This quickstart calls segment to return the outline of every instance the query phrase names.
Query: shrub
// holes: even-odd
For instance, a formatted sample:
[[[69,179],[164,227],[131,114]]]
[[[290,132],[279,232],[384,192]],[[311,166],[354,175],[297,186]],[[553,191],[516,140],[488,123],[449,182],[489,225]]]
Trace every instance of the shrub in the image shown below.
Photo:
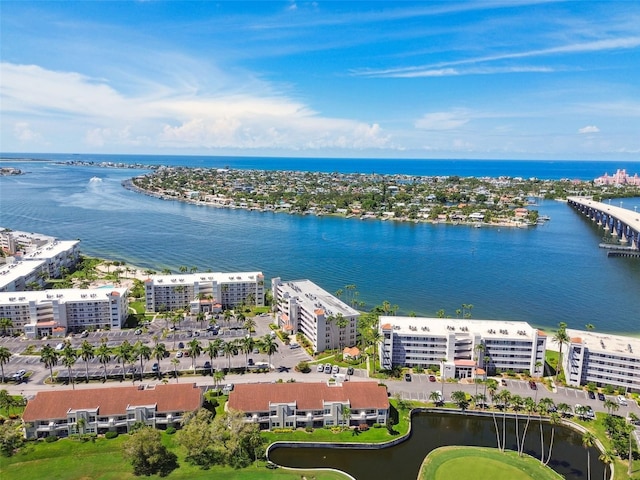
[[[374,428],[382,428],[382,425],[378,423],[375,423],[371,426]]]
[[[295,370],[300,372],[303,373],[309,373],[311,370],[307,361],[302,361],[298,363],[298,364],[295,368]]]
[[[44,439],[46,443],[52,443],[58,440],[58,437],[54,435],[47,435]]]
[[[304,428],[307,433],[312,433],[314,431],[313,427],[309,426],[308,426]]]
[[[166,432],[167,434],[172,435],[176,433],[176,428],[173,426],[169,426],[168,428],[167,426]]]
[[[118,437],[118,432],[114,431],[109,431],[105,433],[105,438],[108,439],[113,439]]]
[[[364,423],[363,424],[359,424],[358,428],[360,432],[361,431],[367,431],[369,428],[368,424]]]

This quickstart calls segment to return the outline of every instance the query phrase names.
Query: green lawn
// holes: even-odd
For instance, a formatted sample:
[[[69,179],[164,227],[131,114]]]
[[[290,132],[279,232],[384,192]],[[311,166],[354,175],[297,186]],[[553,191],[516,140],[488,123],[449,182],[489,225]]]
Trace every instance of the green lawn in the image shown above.
[[[52,480],[60,479],[107,480],[134,479],[131,466],[123,460],[121,453],[121,444],[128,436],[122,435],[115,439],[108,440],[103,438],[98,439],[94,442],[81,443],[73,440],[63,439],[53,443],[39,442],[35,444],[31,443],[11,458],[0,457],[1,480],[21,480],[27,478],[46,478]],[[172,437],[165,434],[162,441],[178,455],[180,467],[165,478],[195,480],[217,478],[224,478],[228,480],[257,480],[261,479],[298,480],[303,476],[310,480],[345,480],[345,476],[335,472],[292,471],[279,468],[274,470],[266,469],[264,461],[245,469],[235,470],[228,467],[215,467],[205,471],[184,462],[184,451],[175,445]],[[145,478],[160,478],[154,476]]]
[[[419,476],[420,480],[447,480],[457,478],[461,479],[488,480],[557,480],[563,478],[551,469],[540,464],[540,462],[528,456],[519,457],[516,452],[511,451],[501,452],[499,450],[490,448],[449,446],[440,448],[430,452],[423,463]]]

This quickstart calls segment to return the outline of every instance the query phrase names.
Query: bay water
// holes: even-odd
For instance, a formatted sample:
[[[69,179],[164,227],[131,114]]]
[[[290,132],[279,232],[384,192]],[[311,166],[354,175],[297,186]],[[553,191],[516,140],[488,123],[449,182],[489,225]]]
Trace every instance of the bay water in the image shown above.
[[[0,226],[82,241],[81,249],[85,254],[120,260],[153,270],[195,266],[201,271],[263,271],[267,279],[276,276],[289,280],[308,278],[332,293],[353,283],[367,309],[386,300],[399,307],[399,314],[434,316],[440,308],[454,318],[462,303],[473,305],[473,318],[529,321],[534,326],[553,330],[560,321],[580,330],[590,323],[599,331],[640,335],[640,259],[610,258],[598,246],[604,234],[564,202],[541,201],[537,207],[541,215],[551,216],[551,221],[536,227],[521,229],[437,225],[292,215],[216,208],[162,200],[123,189],[120,181],[146,172],[142,170],[60,165],[49,160],[76,160],[213,167],[323,171],[401,173],[416,175],[505,176],[590,179],[625,167],[629,173],[640,172],[640,163],[583,162],[461,161],[285,159],[79,155],[2,155],[0,166],[13,166],[26,172],[22,176],[0,177]],[[624,199],[624,207],[640,206],[640,199]],[[25,157],[47,160],[39,162],[19,161]]]

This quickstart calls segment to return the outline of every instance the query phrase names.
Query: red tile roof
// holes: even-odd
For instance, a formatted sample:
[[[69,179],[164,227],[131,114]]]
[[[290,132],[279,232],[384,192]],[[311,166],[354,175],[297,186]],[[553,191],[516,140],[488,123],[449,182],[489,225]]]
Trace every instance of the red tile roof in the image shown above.
[[[202,405],[202,391],[194,384],[166,384],[140,390],[136,386],[89,389],[50,391],[39,392],[34,399],[28,401],[22,419],[27,422],[50,419],[66,418],[68,410],[87,409],[98,409],[98,414],[102,416],[125,414],[128,406],[157,405],[156,412],[189,411],[195,410]]]
[[[374,382],[345,382],[340,385],[329,386],[325,383],[293,383],[271,384],[240,384],[235,386],[234,390],[230,393],[228,405],[230,409],[246,412],[262,412],[270,410],[269,403],[289,403],[296,402],[297,408],[301,410],[320,410],[324,408],[323,402],[344,402],[348,401],[351,409],[363,409],[368,408],[385,409],[389,408],[389,403],[386,388]]]

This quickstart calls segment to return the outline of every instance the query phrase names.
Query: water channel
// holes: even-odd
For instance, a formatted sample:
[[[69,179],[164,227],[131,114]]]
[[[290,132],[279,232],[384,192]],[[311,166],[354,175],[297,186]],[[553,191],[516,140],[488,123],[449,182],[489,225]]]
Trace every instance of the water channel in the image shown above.
[[[441,446],[458,445],[496,447],[496,432],[492,418],[467,415],[454,415],[438,413],[419,413],[413,416],[411,438],[395,446],[376,450],[361,449],[349,447],[338,448],[315,447],[302,444],[298,447],[274,447],[269,454],[270,460],[282,466],[301,468],[334,468],[346,472],[358,480],[389,478],[396,480],[416,480],[423,460],[430,451]],[[556,425],[552,455],[548,465],[567,479],[587,479],[587,451],[582,445],[581,434],[566,427]],[[541,450],[539,422],[532,417],[525,441],[525,453],[539,459]],[[600,451],[590,448],[591,478],[603,478],[604,465],[598,459]],[[515,420],[506,419],[506,443],[508,449],[517,450],[515,431]],[[545,455],[548,451],[551,429],[549,425],[543,424]],[[526,423],[526,416],[520,414],[519,429],[521,437]],[[497,414],[498,426],[502,437],[502,417]]]

